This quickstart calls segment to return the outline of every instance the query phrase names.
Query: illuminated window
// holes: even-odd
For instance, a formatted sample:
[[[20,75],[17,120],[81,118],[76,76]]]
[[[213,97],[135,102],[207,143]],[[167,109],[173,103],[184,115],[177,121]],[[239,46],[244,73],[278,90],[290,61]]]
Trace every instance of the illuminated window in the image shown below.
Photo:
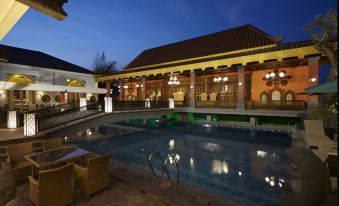
[[[19,74],[14,74],[10,75],[7,79],[8,82],[25,83],[35,83],[35,81],[33,77],[27,75]]]
[[[85,87],[85,83],[83,81],[77,80],[70,80],[67,82],[67,86],[76,87]]]

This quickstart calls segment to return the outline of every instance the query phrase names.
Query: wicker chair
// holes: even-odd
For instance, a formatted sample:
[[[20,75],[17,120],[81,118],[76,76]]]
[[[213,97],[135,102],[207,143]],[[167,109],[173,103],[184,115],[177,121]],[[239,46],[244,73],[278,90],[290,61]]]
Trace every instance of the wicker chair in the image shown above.
[[[80,189],[87,197],[89,199],[92,194],[109,186],[109,176],[108,171],[109,159],[111,156],[111,152],[109,152],[109,153],[88,158],[87,165],[87,167],[83,167],[75,164],[74,167],[75,176],[76,182],[76,187]]]
[[[30,186],[30,198],[33,203],[37,206],[56,206],[73,205],[72,194],[72,183],[71,181],[73,173],[73,164],[66,164],[68,165],[59,168],[41,171],[39,173],[39,182],[31,176],[29,176]]]
[[[8,157],[6,161],[8,164],[10,170],[14,176],[16,180],[21,180],[27,178],[31,173],[32,172],[31,167],[31,163],[23,157],[25,156],[23,155],[28,155],[33,153],[32,144],[30,141],[29,143],[25,143],[9,145],[6,146],[7,153]]]
[[[52,150],[54,149],[61,148],[62,146],[62,139],[60,138],[54,138],[50,139],[42,140],[42,144],[43,144],[44,151]]]

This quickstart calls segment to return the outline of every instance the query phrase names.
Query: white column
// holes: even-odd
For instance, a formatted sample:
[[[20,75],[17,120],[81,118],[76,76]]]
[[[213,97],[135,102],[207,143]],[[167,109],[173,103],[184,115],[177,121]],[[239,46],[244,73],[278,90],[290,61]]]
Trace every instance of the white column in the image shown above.
[[[111,113],[113,110],[112,101],[112,97],[104,97],[105,105],[105,113]]]
[[[148,97],[145,101],[145,108],[147,108],[147,109],[151,107],[150,100]]]
[[[7,128],[12,129],[17,128],[17,112],[15,111],[8,111],[7,126]]]
[[[86,98],[79,98],[80,102],[79,106],[80,104],[80,107],[84,107],[79,109],[81,110],[79,111],[86,111],[87,107],[86,109],[87,102]]]
[[[28,114],[24,114],[24,136],[35,136],[37,134],[38,130],[35,117],[35,113],[26,113]]]
[[[170,109],[174,109],[175,105],[174,107],[174,100],[175,99],[171,98],[169,100],[169,107]]]

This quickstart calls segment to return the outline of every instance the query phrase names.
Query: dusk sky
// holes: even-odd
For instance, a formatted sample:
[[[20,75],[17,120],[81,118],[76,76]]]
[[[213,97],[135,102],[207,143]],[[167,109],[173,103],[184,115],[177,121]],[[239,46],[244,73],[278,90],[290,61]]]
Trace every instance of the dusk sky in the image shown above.
[[[58,21],[42,14],[32,9],[28,11],[0,43],[18,47],[41,51],[81,66],[91,69],[94,58],[98,52],[105,51],[107,59],[118,61],[118,68],[126,65],[143,50],[207,34],[212,33],[247,24],[251,24],[268,33],[275,36],[284,36],[284,42],[310,39],[309,35],[301,29],[313,20],[315,15],[319,13],[325,14],[329,8],[336,8],[336,0],[210,0],[70,0],[64,7],[69,16],[63,21]]]

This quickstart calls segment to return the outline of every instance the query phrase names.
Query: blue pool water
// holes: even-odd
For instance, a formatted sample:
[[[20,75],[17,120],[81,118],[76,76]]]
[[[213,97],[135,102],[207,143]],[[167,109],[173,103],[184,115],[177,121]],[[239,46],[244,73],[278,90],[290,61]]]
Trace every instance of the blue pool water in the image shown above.
[[[165,123],[153,121],[151,125],[149,124],[143,125],[139,123],[131,122],[125,122],[113,123],[119,125],[146,128],[146,130],[99,140],[92,140],[75,142],[71,143],[93,152],[102,153],[113,151],[112,158],[122,162],[136,164],[148,170],[149,168],[144,155],[149,155],[152,151],[159,150],[165,154],[172,153],[177,157],[180,170],[180,181],[216,195],[222,196],[244,205],[278,205],[282,194],[281,183],[288,182],[290,178],[289,171],[291,164],[284,152],[286,148],[290,147],[291,142],[291,138],[289,134],[285,132],[259,131],[252,129],[243,129],[196,124],[190,124],[182,122],[170,122]],[[175,167],[171,164],[170,171],[172,179],[175,179]],[[155,157],[153,164],[157,166],[157,161]],[[160,166],[156,170],[160,175]]]

